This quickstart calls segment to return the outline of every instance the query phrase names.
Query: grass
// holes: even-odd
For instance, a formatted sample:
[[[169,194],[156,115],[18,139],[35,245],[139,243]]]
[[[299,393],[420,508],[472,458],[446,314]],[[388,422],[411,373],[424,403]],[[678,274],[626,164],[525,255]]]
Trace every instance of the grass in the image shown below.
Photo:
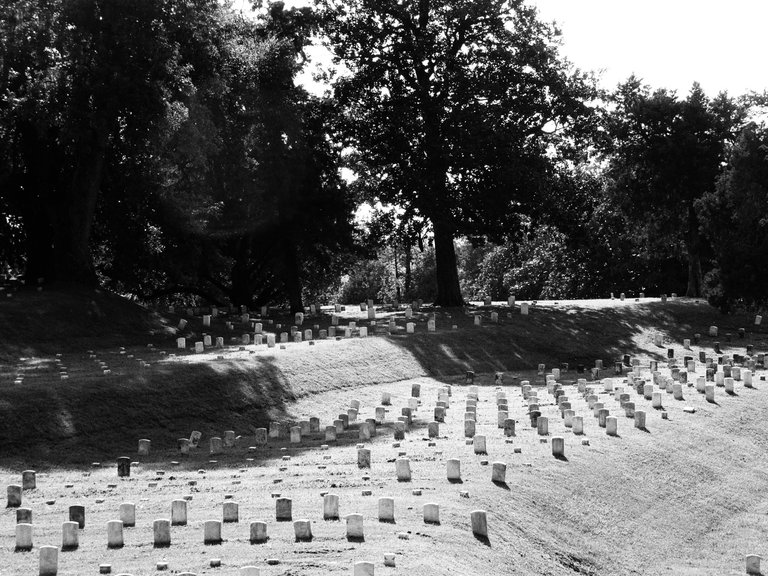
[[[490,325],[490,308],[437,311],[437,333],[426,333],[427,312],[417,315],[417,334],[405,335],[400,312],[396,334],[386,334],[387,312],[380,312],[378,336],[287,345],[285,350],[234,346],[200,355],[174,350],[178,315],[156,314],[104,293],[29,292],[0,303],[0,319],[7,335],[0,346],[0,473],[6,484],[17,483],[23,468],[41,471],[37,490],[24,495],[35,516],[35,546],[59,543],[68,505],[86,504],[87,523],[78,552],[61,552],[60,575],[97,573],[99,562],[113,563],[113,573],[154,574],[156,561],[168,560],[171,570],[234,575],[237,567],[253,562],[267,576],[349,574],[354,560],[374,560],[377,573],[450,574],[724,575],[743,574],[746,553],[766,554],[768,442],[761,430],[768,401],[758,372],[755,391],[738,386],[735,397],[718,390],[715,405],[689,387],[682,402],[664,394],[667,419],[633,391],[633,400],[648,411],[647,432],[635,429],[609,393],[600,398],[619,420],[619,438],[607,437],[575,390],[575,365],[602,359],[608,368],[626,352],[644,362],[665,359],[668,347],[683,357],[682,339],[701,332],[700,349],[711,355],[715,339],[706,336],[709,325],[719,325],[724,351],[743,353],[746,343],[766,352],[766,335],[746,317],[722,316],[705,304],[688,300],[628,302],[539,303],[527,318],[498,307],[501,323]],[[322,437],[313,437],[297,447],[281,442],[251,451],[253,429],[273,420],[293,422],[317,415],[326,426],[356,398],[362,402],[361,418],[371,417],[383,390],[393,393],[387,423],[371,441],[372,469],[357,469],[355,427],[325,451]],[[517,381],[527,378],[542,386],[536,365],[555,366],[568,362],[562,381],[578,413],[584,415],[587,445],[565,428],[551,396],[539,390],[543,414],[550,418],[550,435],[543,444],[529,424]],[[476,456],[463,439],[464,371],[474,369],[481,392],[478,430],[488,438],[488,456]],[[35,573],[38,553],[12,553],[15,511],[0,513],[0,575]],[[189,527],[173,527],[171,548],[152,549],[151,520],[168,516],[171,499],[191,495]],[[123,501],[136,501],[138,527],[126,531],[126,548],[107,552],[105,525]],[[202,546],[202,521],[221,517],[221,505],[227,494],[240,503],[240,524],[225,524],[222,546]],[[508,444],[496,425],[493,374],[502,370],[518,435]],[[291,523],[275,523],[273,493],[294,498],[294,517],[313,521],[313,542],[295,543]],[[409,397],[413,381],[421,384],[422,402],[415,425],[398,448],[392,444],[392,423]],[[452,407],[433,447],[424,438],[438,388],[453,385]],[[235,448],[209,462],[207,439],[232,429],[242,436]],[[468,514],[476,508],[489,511],[489,540],[482,542],[471,537]],[[184,460],[178,455],[174,442],[194,430],[204,432],[202,448]],[[366,540],[351,543],[345,538],[344,514],[363,513]],[[340,495],[341,522],[323,522],[321,494],[330,490]],[[396,498],[395,525],[377,522],[377,499],[382,495]],[[267,520],[270,540],[262,546],[248,543],[248,520]],[[402,451],[411,459],[413,482],[401,484],[394,479],[394,459]],[[113,462],[123,454],[139,461],[130,479],[117,480]],[[462,484],[451,484],[444,478],[447,458],[462,459]],[[427,501],[440,503],[440,525],[423,524],[420,510]],[[506,486],[490,483],[491,461],[508,463]],[[551,435],[565,436],[566,459],[552,458]],[[193,318],[184,333],[191,342],[201,338],[202,320]],[[236,325],[231,334],[220,317],[209,332],[237,337],[245,327]],[[136,456],[137,439],[152,439],[150,457]],[[398,569],[383,568],[384,552],[396,552]],[[349,309],[342,322],[363,319],[357,308]],[[110,367],[106,377],[87,350]],[[208,568],[210,557],[223,559],[222,569]],[[70,376],[61,381],[55,354]],[[328,315],[306,320],[327,327]],[[652,343],[656,332],[664,335],[664,347]],[[476,312],[484,315],[484,326],[473,325]],[[275,316],[274,324],[291,325],[291,319]],[[749,329],[744,341],[736,336],[739,327]],[[279,558],[278,566],[266,566],[267,558]],[[14,383],[20,368],[24,374],[21,385]]]

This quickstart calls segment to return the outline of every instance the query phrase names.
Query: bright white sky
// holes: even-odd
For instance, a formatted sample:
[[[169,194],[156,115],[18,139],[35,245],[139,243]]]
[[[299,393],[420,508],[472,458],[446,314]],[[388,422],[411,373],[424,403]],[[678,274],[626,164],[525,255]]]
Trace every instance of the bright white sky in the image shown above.
[[[698,81],[710,97],[726,89],[733,97],[751,91],[762,92],[768,89],[768,72],[765,28],[768,21],[768,0],[575,0],[528,0],[537,6],[543,20],[557,22],[563,33],[562,53],[577,67],[586,70],[602,71],[602,86],[611,89],[634,73],[654,88],[676,89],[681,96],[687,93],[694,81]],[[308,0],[285,0],[288,6],[309,4]],[[248,0],[235,0],[236,5],[244,8],[250,5]]]

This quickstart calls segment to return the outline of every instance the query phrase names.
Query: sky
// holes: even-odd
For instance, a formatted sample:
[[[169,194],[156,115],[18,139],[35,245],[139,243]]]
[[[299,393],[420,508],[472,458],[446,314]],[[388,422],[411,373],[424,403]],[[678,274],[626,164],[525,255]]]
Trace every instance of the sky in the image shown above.
[[[768,89],[768,72],[765,29],[768,22],[768,3],[764,0],[580,0],[534,0],[544,21],[556,20],[563,34],[563,54],[578,67],[587,70],[605,69],[602,79],[603,87],[612,88],[634,73],[654,88],[664,87],[677,90],[680,95],[687,93],[694,81],[698,81],[710,97],[724,90],[735,96],[751,91],[762,92]]]
[[[562,52],[575,66],[584,70],[603,71],[601,81],[603,87],[611,89],[634,73],[652,87],[675,89],[681,95],[687,93],[694,81],[698,81],[708,95],[713,96],[721,91],[728,91],[733,97],[751,91],[762,92],[768,90],[768,72],[765,29],[768,22],[768,0],[604,0],[528,0],[536,5],[544,21],[556,21],[563,34]],[[286,5],[308,5],[308,0],[287,0]],[[237,6],[248,7],[248,0],[236,0]]]

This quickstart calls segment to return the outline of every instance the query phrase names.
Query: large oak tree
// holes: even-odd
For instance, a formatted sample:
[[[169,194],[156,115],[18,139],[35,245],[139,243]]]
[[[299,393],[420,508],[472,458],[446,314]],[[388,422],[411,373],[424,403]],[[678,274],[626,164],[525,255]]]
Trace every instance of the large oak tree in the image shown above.
[[[349,70],[335,81],[336,94],[348,114],[345,129],[358,187],[366,199],[402,206],[405,218],[422,217],[431,223],[435,248],[438,305],[455,306],[462,304],[453,238],[462,235],[500,234],[515,223],[515,214],[526,210],[548,166],[547,147],[590,113],[585,101],[594,95],[586,76],[573,72],[557,52],[558,31],[538,19],[536,11],[521,0],[317,0],[326,20],[325,32],[337,61]]]

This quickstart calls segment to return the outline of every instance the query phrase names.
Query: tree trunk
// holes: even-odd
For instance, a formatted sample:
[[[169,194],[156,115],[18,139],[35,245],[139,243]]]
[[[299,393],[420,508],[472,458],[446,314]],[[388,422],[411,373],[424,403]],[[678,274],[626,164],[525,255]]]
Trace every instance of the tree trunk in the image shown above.
[[[55,265],[53,231],[44,209],[38,209],[34,213],[25,215],[24,226],[26,236],[25,243],[26,264],[24,275],[27,285],[36,285],[40,277],[45,281],[53,280]]]
[[[81,151],[76,162],[70,183],[65,188],[59,202],[58,218],[55,224],[55,232],[56,278],[60,281],[93,284],[97,282],[90,251],[90,235],[106,157],[107,133],[104,128],[94,134],[93,143],[80,143]]]
[[[230,293],[231,302],[237,306],[243,305],[248,306],[252,303],[253,297],[250,282],[250,270],[249,265],[251,253],[251,241],[249,237],[242,237],[237,240],[237,251],[234,263],[230,273],[231,286]]]
[[[454,241],[454,234],[453,227],[445,221],[438,220],[433,222],[435,250],[437,292],[436,305],[447,307],[463,306],[464,302],[460,289]]]
[[[412,295],[412,247],[409,243],[405,249],[405,260],[404,295],[405,299],[410,299]]]
[[[688,297],[700,297],[703,282],[701,264],[701,240],[698,219],[694,206],[691,203],[688,208],[688,236],[686,245],[688,260],[688,281],[686,295]]]
[[[284,245],[282,267],[282,274],[286,297],[288,298],[292,314],[293,313],[304,311],[302,299],[302,289],[300,277],[297,249],[295,242],[290,239],[286,239],[283,244]]]

